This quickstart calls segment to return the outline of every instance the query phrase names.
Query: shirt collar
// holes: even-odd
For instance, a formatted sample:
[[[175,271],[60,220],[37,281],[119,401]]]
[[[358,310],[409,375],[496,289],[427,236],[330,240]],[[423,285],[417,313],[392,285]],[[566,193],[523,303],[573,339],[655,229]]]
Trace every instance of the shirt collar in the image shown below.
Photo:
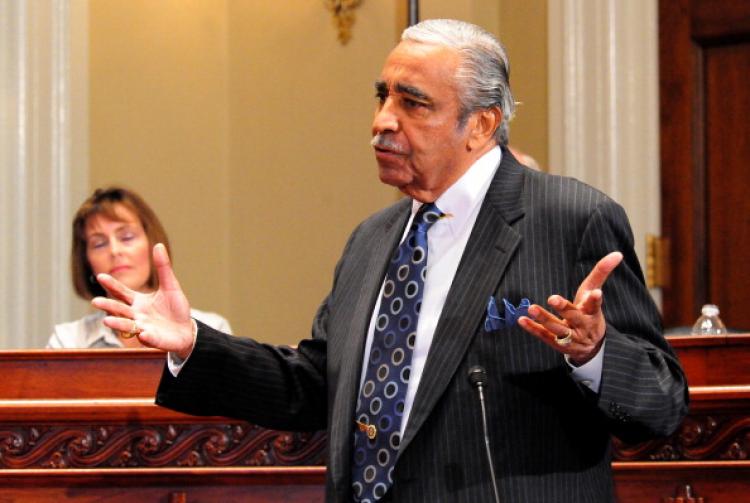
[[[450,218],[440,219],[446,225],[434,226],[435,231],[442,232],[437,229],[447,229],[455,235],[464,228],[468,220],[482,203],[492,180],[502,158],[502,152],[499,146],[495,147],[476,160],[468,170],[435,201],[436,206]],[[420,201],[412,200],[412,219],[422,205]]]
[[[107,345],[117,347],[122,345],[116,334],[109,328],[102,323],[105,316],[105,312],[98,312],[87,321],[93,325],[93,327],[86,327],[86,347],[93,347],[97,341],[104,340]]]

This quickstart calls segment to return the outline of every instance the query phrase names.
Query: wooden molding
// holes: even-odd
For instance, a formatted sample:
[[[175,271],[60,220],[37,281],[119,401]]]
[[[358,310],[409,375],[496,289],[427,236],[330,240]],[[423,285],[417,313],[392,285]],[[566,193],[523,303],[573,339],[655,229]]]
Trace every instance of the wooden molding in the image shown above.
[[[21,469],[44,468],[51,469],[90,468],[238,466],[266,466],[325,465],[325,436],[323,432],[311,433],[293,433],[268,430],[246,423],[225,421],[214,424],[95,424],[81,425],[29,424],[14,426],[0,425],[0,469]]]

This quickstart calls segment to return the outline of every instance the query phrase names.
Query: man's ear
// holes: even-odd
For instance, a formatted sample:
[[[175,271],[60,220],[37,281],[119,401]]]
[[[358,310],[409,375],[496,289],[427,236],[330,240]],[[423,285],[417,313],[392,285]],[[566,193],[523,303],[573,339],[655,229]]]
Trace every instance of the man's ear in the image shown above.
[[[492,107],[492,108],[480,110],[472,114],[467,125],[471,128],[467,143],[467,150],[474,150],[483,146],[494,137],[495,132],[500,125],[503,117],[502,112],[499,107]]]

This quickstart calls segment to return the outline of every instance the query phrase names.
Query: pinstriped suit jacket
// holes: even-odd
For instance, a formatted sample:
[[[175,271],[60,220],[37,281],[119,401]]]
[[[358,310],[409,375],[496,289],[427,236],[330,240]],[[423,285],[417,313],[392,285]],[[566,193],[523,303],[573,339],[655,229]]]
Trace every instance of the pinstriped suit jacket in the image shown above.
[[[484,201],[441,314],[401,446],[390,496],[396,502],[492,502],[491,485],[484,453],[480,412],[476,394],[467,378],[468,368],[481,364],[490,376],[486,398],[492,448],[501,497],[504,502],[604,502],[613,500],[609,449],[610,435],[635,441],[674,432],[687,410],[687,388],[682,368],[661,334],[660,317],[645,288],[624,209],[603,194],[578,181],[528,170],[505,149],[502,161]],[[369,217],[352,233],[336,270],[333,286],[314,320],[312,339],[303,340],[296,350],[225,336],[201,324],[194,352],[176,380],[166,370],[157,394],[157,403],[189,413],[234,416],[276,429],[303,430],[328,428],[327,501],[350,502],[350,461],[354,411],[367,326],[391,252],[397,244],[410,211],[408,199]],[[562,356],[517,327],[487,334],[482,327],[490,294],[517,304],[524,296],[541,305],[555,292],[572,299],[579,284],[601,257],[616,249],[624,253],[624,260],[603,287],[607,327],[602,381],[598,395],[573,381]]]

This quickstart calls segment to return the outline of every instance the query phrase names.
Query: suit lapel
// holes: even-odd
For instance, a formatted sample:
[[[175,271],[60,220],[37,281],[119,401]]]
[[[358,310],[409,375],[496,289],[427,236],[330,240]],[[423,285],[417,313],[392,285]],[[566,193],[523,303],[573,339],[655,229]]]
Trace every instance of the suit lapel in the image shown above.
[[[362,246],[366,251],[368,259],[363,265],[365,273],[361,285],[357,289],[359,293],[346,334],[345,342],[346,346],[342,353],[339,378],[335,384],[336,389],[329,432],[330,456],[328,469],[339,493],[348,494],[348,486],[354,416],[359,384],[361,366],[367,331],[373,308],[378,295],[388,261],[402,234],[406,221],[410,214],[411,201],[405,198],[396,208],[392,217],[364,238],[368,241]]]
[[[501,163],[486,195],[450,289],[437,326],[401,445],[400,453],[405,450],[427,418],[458,368],[472,339],[484,317],[488,300],[499,284],[513,255],[521,240],[520,234],[511,227],[512,223],[523,215],[522,200],[523,170],[508,151],[504,149]]]

